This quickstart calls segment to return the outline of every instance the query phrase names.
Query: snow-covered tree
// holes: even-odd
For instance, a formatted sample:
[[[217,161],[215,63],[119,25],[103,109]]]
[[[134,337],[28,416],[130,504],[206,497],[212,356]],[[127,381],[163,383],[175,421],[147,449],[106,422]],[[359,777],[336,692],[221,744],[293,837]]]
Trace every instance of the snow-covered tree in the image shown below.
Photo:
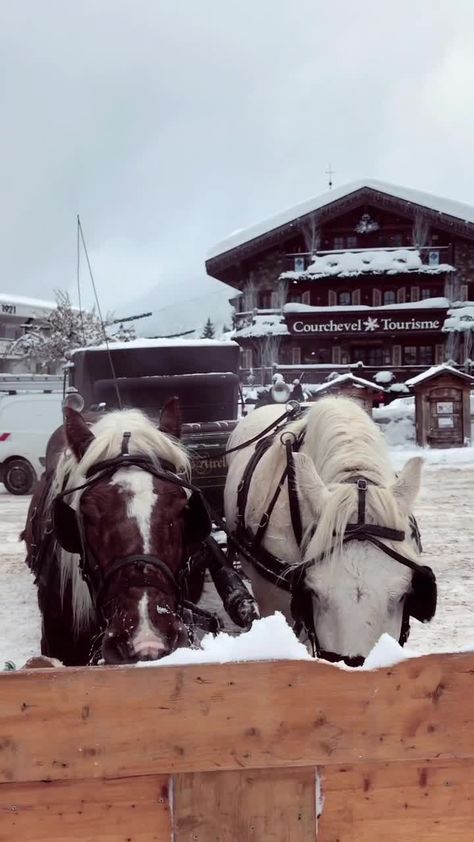
[[[15,353],[28,357],[33,356],[46,368],[55,368],[67,359],[68,353],[76,348],[85,347],[102,343],[106,337],[104,329],[99,319],[94,311],[80,311],[72,306],[68,292],[56,291],[56,305],[47,318],[33,326],[30,331],[9,345],[6,350],[7,354]]]
[[[112,337],[114,341],[124,342],[128,342],[136,339],[136,335],[135,328],[133,324],[125,325],[124,323],[120,323],[119,327]]]
[[[201,338],[206,339],[213,339],[215,336],[215,328],[209,316],[202,331]]]

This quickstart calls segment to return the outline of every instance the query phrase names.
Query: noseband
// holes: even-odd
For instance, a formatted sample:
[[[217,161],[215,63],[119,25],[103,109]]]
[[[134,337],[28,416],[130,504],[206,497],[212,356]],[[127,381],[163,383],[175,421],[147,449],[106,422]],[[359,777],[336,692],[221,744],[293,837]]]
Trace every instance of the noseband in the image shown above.
[[[104,609],[106,604],[106,596],[116,575],[125,569],[132,568],[138,574],[139,587],[151,587],[170,593],[176,599],[178,615],[213,633],[217,633],[220,627],[219,621],[214,615],[195,606],[187,600],[187,581],[191,568],[191,563],[187,557],[177,576],[165,561],[152,554],[134,554],[114,560],[104,571],[86,540],[84,524],[79,507],[76,511],[63,499],[76,492],[89,490],[105,479],[109,479],[120,469],[126,467],[137,467],[163,481],[192,492],[189,502],[189,510],[196,509],[196,516],[199,521],[202,534],[197,537],[202,541],[210,534],[212,525],[207,508],[199,488],[174,472],[174,466],[162,460],[159,468],[148,457],[128,454],[130,434],[125,432],[122,443],[121,454],[117,457],[96,463],[87,471],[85,483],[70,489],[64,489],[53,499],[53,526],[57,541],[65,550],[78,554],[81,574],[88,587],[91,598],[98,616],[105,623]]]

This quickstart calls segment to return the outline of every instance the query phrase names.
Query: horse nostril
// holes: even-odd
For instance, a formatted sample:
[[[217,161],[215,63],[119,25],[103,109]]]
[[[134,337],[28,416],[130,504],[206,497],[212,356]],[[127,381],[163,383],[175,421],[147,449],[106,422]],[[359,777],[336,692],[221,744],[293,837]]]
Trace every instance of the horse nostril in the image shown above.
[[[353,667],[358,667],[363,665],[365,661],[365,656],[354,656],[352,657],[347,657],[343,658],[344,663],[348,666]]]

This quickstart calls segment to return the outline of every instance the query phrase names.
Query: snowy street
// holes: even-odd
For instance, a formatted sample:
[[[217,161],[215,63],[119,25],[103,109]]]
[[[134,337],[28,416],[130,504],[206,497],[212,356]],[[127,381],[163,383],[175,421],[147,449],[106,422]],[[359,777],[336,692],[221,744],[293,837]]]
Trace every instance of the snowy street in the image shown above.
[[[424,547],[423,562],[433,567],[438,579],[438,611],[432,623],[425,627],[413,621],[408,647],[421,654],[439,651],[452,651],[474,647],[474,565],[472,544],[474,503],[474,458],[471,467],[466,462],[472,451],[432,452],[428,456],[442,465],[427,465],[424,470],[422,490],[415,509],[421,532]],[[3,491],[0,495],[0,592],[2,597],[0,607],[0,664],[11,659],[19,666],[30,656],[39,652],[40,623],[32,577],[24,564],[24,545],[17,539],[24,524],[29,498],[11,496]],[[406,452],[393,454],[396,466],[406,461]],[[455,466],[444,467],[442,463],[446,459]],[[209,597],[203,602],[211,607]]]

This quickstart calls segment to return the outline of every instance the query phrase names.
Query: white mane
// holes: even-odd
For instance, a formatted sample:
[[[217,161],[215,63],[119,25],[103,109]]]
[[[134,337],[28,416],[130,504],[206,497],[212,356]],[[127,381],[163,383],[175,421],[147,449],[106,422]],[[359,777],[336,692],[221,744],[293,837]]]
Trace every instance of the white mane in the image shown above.
[[[182,445],[159,430],[151,420],[138,409],[112,411],[106,414],[90,427],[94,437],[82,459],[78,462],[70,450],[66,450],[59,460],[49,494],[50,502],[62,489],[73,488],[84,483],[88,470],[98,462],[116,457],[120,454],[124,432],[130,432],[129,447],[129,454],[146,456],[159,467],[160,459],[166,460],[175,467],[176,472],[185,474],[188,479],[191,472],[189,456]],[[88,588],[81,576],[79,565],[79,556],[60,550],[61,574],[61,593],[63,597],[67,583],[71,579],[72,585],[74,622],[77,630],[88,623],[89,619],[93,614],[93,609]],[[67,498],[67,502],[75,509],[79,506],[80,491]]]
[[[311,551],[316,556],[328,554],[337,544],[341,545],[347,523],[357,521],[358,495],[356,484],[343,482],[350,477],[361,475],[374,485],[369,484],[366,496],[366,522],[408,532],[407,518],[400,510],[392,490],[396,477],[390,463],[388,451],[382,432],[359,404],[346,397],[326,397],[315,402],[305,416],[289,424],[284,430],[293,432],[297,436],[304,430],[304,439],[300,452],[310,457],[319,476],[330,493],[319,514],[316,531],[311,541]],[[274,494],[276,482],[283,472],[286,462],[285,449],[277,435],[263,462],[269,482],[258,482],[258,508],[253,516],[257,522]],[[410,545],[397,543],[396,550],[412,556]],[[300,504],[304,496],[305,478],[299,475]],[[287,499],[286,486],[282,493]]]

